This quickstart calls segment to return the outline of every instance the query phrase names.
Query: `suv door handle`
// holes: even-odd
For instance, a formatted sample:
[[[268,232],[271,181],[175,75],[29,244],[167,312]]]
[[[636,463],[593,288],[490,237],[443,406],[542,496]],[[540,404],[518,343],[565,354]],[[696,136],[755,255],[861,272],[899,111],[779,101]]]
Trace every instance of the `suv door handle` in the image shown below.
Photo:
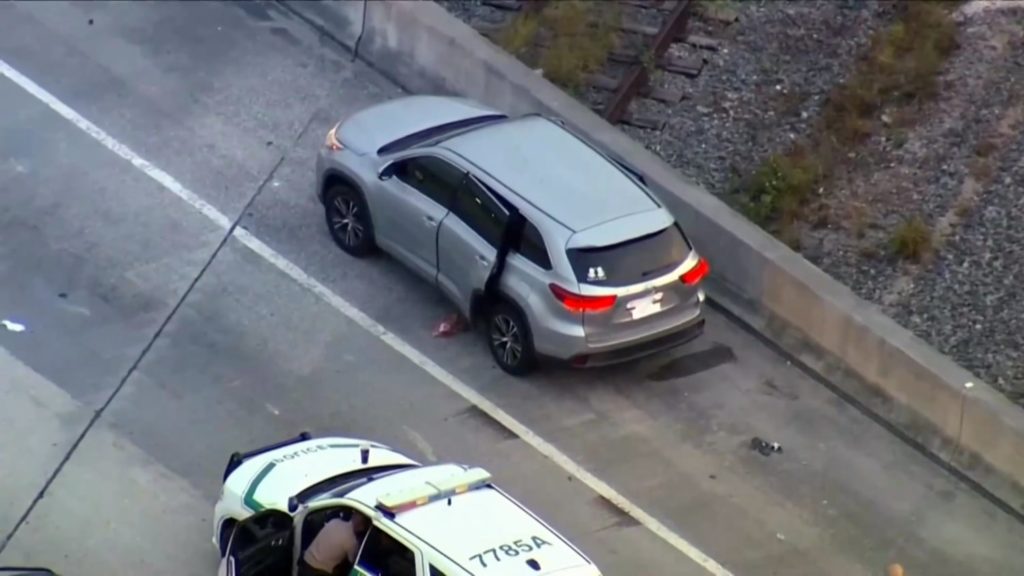
[[[434,217],[427,215],[429,216],[424,216],[424,220],[426,225],[429,227],[436,227],[437,225],[437,220],[433,218]]]
[[[490,261],[488,259],[481,255],[477,255],[476,258],[479,264],[482,266],[486,267],[490,265]]]

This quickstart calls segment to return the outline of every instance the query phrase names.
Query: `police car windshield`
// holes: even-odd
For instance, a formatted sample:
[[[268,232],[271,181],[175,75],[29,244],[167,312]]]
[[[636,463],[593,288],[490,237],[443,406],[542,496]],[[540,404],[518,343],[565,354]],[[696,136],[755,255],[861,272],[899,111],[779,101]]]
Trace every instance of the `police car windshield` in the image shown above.
[[[296,496],[300,502],[307,502],[311,500],[340,497],[370,481],[416,466],[412,464],[396,464],[375,467],[363,468],[328,478],[305,489]]]

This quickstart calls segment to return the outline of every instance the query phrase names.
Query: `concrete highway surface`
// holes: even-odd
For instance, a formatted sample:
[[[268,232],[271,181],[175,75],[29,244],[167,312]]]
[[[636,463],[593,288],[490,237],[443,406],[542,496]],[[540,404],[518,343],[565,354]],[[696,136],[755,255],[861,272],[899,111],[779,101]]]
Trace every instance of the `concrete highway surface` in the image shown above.
[[[872,575],[899,561],[908,575],[1013,576],[1024,571],[1024,526],[795,366],[742,327],[712,309],[705,337],[669,355],[603,370],[551,369],[527,380],[509,379],[494,366],[477,335],[432,338],[432,329],[452,309],[430,288],[387,258],[354,261],[331,244],[313,189],[313,159],[327,129],[347,112],[402,94],[399,88],[274,4],[29,2],[0,5],[0,318],[24,325],[25,331],[0,330],[0,564],[45,564],[68,576],[213,574],[218,560],[210,542],[212,508],[228,453],[280,440],[301,431],[365,437],[394,445],[422,461],[453,460],[486,466],[503,486],[574,541],[610,575]],[[767,457],[748,449],[753,435],[781,443],[783,451]]]

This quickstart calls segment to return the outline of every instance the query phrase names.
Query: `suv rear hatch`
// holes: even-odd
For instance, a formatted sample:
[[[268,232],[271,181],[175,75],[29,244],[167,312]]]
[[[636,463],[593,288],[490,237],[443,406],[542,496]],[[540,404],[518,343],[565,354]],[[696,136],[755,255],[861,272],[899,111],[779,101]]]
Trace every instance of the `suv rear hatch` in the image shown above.
[[[703,276],[704,265],[673,218],[663,210],[654,210],[623,217],[574,234],[567,243],[567,256],[579,286],[584,330],[588,343],[597,346],[611,345],[657,335],[696,316],[700,309],[698,285]]]

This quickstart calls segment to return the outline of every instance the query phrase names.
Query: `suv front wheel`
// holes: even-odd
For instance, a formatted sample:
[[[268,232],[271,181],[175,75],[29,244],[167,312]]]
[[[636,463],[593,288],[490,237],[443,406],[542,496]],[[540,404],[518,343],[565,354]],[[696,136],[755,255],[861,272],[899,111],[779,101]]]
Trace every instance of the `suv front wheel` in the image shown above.
[[[525,376],[535,369],[537,361],[529,325],[525,317],[516,307],[502,300],[487,310],[486,322],[488,346],[495,361],[504,372],[514,376]]]
[[[360,191],[348,185],[334,185],[324,195],[325,218],[330,234],[337,245],[349,255],[359,258],[372,254],[376,248],[372,220],[365,199]]]

